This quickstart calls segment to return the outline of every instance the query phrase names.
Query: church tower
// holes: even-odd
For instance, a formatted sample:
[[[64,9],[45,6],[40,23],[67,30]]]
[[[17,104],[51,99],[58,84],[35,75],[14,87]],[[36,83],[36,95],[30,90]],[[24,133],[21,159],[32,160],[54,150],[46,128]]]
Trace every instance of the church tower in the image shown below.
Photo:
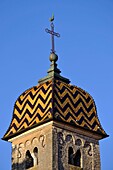
[[[58,57],[54,49],[54,36],[60,37],[60,35],[54,32],[54,26],[53,22],[54,18],[51,18],[51,30],[47,29],[46,28],[46,32],[51,34],[52,40],[52,47],[50,56],[50,60],[51,64],[47,76],[39,80],[37,85],[27,90],[20,95],[16,101],[14,107],[13,115],[11,123],[8,129],[3,138],[3,139],[12,143],[12,170],[101,170],[100,161],[99,140],[108,136],[103,129],[99,121],[96,108],[95,103],[92,97],[87,92],[76,86],[70,84],[70,80],[60,75],[61,71],[58,69],[57,64]]]

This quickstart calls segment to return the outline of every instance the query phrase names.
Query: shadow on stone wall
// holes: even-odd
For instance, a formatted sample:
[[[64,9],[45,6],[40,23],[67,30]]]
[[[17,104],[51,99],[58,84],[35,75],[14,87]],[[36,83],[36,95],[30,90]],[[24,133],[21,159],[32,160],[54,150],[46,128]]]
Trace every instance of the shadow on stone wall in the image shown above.
[[[12,166],[12,170],[28,170],[26,169],[33,170],[37,170],[38,169],[38,165],[34,166],[30,166],[28,169],[26,166],[26,161],[24,161],[20,163],[13,163]]]
[[[24,161],[20,163],[13,163],[12,166],[12,170],[25,170],[25,168],[26,162]]]
[[[63,140],[63,135],[60,131],[57,135],[58,145],[58,169],[60,170],[64,170],[62,159],[63,153],[62,153],[64,141]]]

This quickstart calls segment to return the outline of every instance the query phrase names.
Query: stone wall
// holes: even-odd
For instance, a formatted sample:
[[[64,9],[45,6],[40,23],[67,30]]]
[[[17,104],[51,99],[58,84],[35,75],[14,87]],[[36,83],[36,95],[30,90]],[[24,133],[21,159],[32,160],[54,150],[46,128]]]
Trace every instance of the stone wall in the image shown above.
[[[68,161],[69,157],[68,153],[69,147],[72,147],[75,155],[78,149],[81,153],[81,160],[80,164],[81,169],[86,170],[100,170],[100,159],[99,148],[99,144],[97,140],[95,139],[90,138],[90,137],[78,134],[75,132],[70,131],[63,128],[64,129],[60,128],[54,126],[53,131],[53,156],[54,154],[53,161],[53,170],[68,170],[73,167],[74,168],[74,167],[69,165]],[[76,167],[75,167],[76,170],[78,168]]]
[[[88,134],[84,136],[84,135],[77,132],[76,133],[76,129],[68,126],[67,127],[62,124],[60,125],[62,126],[55,125],[52,121],[49,123],[47,123],[25,133],[17,137],[12,140],[12,170],[25,170],[26,168],[26,154],[29,150],[29,152],[33,161],[33,166],[30,167],[29,170],[100,170],[100,159],[99,144],[97,139],[92,138],[92,137],[89,132]],[[73,155],[75,155],[79,150],[81,155],[80,160],[80,167],[71,165],[69,162],[69,150],[70,146],[73,150]],[[35,148],[37,148],[37,152],[33,152]]]
[[[33,167],[29,168],[29,170],[52,170],[52,126],[51,124],[47,124],[47,126],[40,126],[40,127],[33,130],[29,131],[29,133],[25,133],[17,138],[13,139],[12,144],[12,170],[25,170],[26,168],[26,152],[29,151],[33,159]],[[38,153],[37,154],[35,153],[34,155],[34,148],[36,148],[38,149]]]

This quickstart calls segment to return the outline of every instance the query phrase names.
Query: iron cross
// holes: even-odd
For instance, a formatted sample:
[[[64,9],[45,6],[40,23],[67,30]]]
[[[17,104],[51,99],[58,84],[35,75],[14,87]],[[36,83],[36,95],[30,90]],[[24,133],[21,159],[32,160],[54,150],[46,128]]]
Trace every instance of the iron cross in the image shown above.
[[[52,47],[51,52],[54,53],[55,53],[55,49],[54,40],[54,36],[60,37],[60,34],[55,32],[54,31],[54,26],[53,22],[51,22],[51,29],[50,31],[47,27],[45,30],[47,33],[51,34]],[[55,19],[51,20],[53,21]]]

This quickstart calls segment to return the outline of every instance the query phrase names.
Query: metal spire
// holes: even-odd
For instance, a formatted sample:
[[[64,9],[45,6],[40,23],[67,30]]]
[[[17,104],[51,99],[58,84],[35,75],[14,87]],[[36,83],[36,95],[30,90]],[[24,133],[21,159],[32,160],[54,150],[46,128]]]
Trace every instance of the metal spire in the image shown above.
[[[54,40],[54,36],[60,37],[60,34],[55,32],[54,31],[54,23],[53,25],[54,18],[54,14],[50,19],[51,25],[51,29],[50,31],[47,27],[45,30],[47,33],[51,34],[52,47],[50,56],[49,57],[49,58],[51,62],[51,64],[49,70],[47,71],[48,75],[47,76],[43,78],[38,81],[39,84],[47,82],[49,80],[51,80],[56,79],[61,80],[66,83],[70,83],[70,80],[64,77],[63,77],[60,75],[61,71],[57,68],[57,64],[56,62],[58,59],[58,57],[55,53]]]
[[[54,15],[53,14],[51,18],[50,19],[51,25],[51,29],[50,31],[47,27],[45,30],[47,33],[51,34],[51,38],[52,46],[51,52],[54,53],[55,53],[55,49],[54,40],[54,36],[60,37],[60,34],[55,32],[54,31],[54,24],[53,23],[54,19]]]

